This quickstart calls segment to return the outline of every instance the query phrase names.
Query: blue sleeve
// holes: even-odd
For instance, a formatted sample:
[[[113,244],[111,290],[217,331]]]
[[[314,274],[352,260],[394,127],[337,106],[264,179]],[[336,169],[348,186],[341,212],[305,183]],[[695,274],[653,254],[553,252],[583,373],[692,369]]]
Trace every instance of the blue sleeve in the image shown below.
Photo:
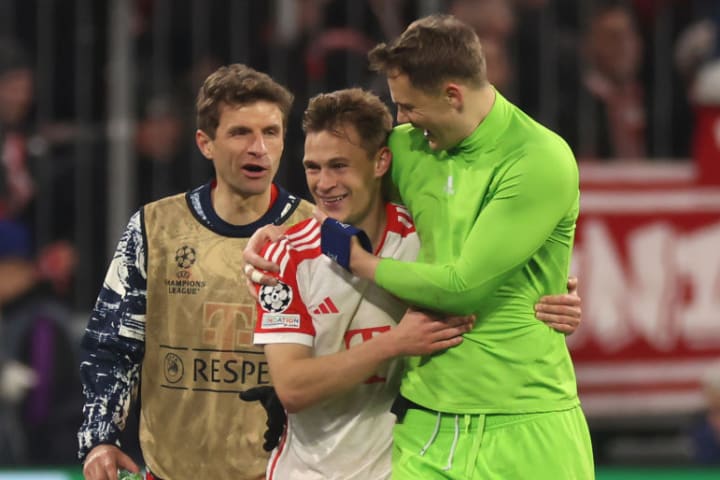
[[[707,465],[720,464],[720,442],[717,438],[717,434],[707,420],[704,420],[691,430],[691,436],[693,451],[693,457],[698,464]]]
[[[0,258],[7,258],[12,257],[19,258],[30,259],[31,255],[31,240],[29,232],[24,226],[17,222],[9,220],[0,220]]]
[[[119,444],[118,437],[124,426],[131,404],[137,394],[144,349],[147,279],[145,267],[145,247],[143,237],[141,212],[137,212],[131,218],[118,244],[82,340],[82,356],[80,371],[84,399],[83,412],[83,422],[78,432],[79,448],[78,457],[82,460],[93,447],[99,444]]]

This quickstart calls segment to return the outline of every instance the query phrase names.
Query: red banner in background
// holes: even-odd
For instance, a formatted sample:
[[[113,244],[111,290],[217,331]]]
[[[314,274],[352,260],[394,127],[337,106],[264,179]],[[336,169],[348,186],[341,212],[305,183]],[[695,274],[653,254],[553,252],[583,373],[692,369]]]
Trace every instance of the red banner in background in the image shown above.
[[[692,166],[672,166],[667,167],[647,166],[582,169],[581,215],[578,223],[572,271],[580,278],[580,293],[583,299],[584,324],[568,341],[576,367],[580,395],[588,415],[626,415],[689,412],[702,407],[700,380],[706,369],[720,357],[720,188],[692,186]]]

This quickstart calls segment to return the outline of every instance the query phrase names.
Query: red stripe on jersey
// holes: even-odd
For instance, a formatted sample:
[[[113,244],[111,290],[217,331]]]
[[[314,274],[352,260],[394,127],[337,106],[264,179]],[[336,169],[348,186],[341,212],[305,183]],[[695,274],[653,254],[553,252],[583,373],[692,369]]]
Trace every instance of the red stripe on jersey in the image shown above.
[[[283,452],[286,443],[288,426],[287,419],[286,421],[285,428],[281,436],[279,444],[276,450],[276,455],[272,459],[268,474],[268,480],[274,480],[275,478],[274,473],[278,462],[280,457]]]
[[[325,297],[325,299],[314,309],[313,314],[319,315],[320,314],[332,314],[339,313],[338,309],[330,297]]]
[[[274,255],[267,257],[274,263],[283,266],[283,263],[288,255],[288,244],[286,239],[281,239],[278,244],[278,248],[274,254]]]
[[[407,209],[399,205],[392,203],[387,203],[385,208],[386,210],[386,225],[380,242],[375,250],[374,254],[377,255],[381,252],[388,234],[390,232],[399,233],[403,238],[416,231],[414,225]]]
[[[263,250],[262,254],[264,258],[269,259],[271,258],[280,247],[280,243],[276,242],[272,242],[274,243],[270,243],[266,244]]]
[[[307,239],[312,237],[319,233],[319,223],[314,219],[308,219],[288,229],[285,235],[292,243],[296,245],[304,243]]]
[[[407,210],[403,209],[398,212],[398,220],[405,228],[403,235],[404,237],[411,233],[415,232],[415,227],[412,218]]]
[[[316,242],[320,241],[320,230],[319,226],[314,229],[300,241],[292,240],[293,247],[298,250],[302,250],[304,246],[305,248],[311,245]]]
[[[266,244],[261,252],[262,257],[280,266],[282,262],[287,255],[287,242],[282,239],[278,241]],[[264,272],[267,274],[273,276],[277,278],[279,274],[272,274],[268,272]]]
[[[288,241],[288,249],[292,251],[292,255],[296,264],[300,264],[303,260],[316,258],[322,254],[320,246],[320,226],[316,219],[308,219],[288,229],[285,235]]]
[[[329,308],[329,311],[332,313],[339,313],[339,311],[338,309],[333,302],[330,297],[326,297],[324,301],[325,305],[326,303]]]
[[[304,250],[294,252],[296,260],[298,264],[305,260],[312,259],[316,258],[322,255],[322,252],[319,243],[318,246]]]
[[[415,226],[409,211],[405,207],[400,205],[394,204],[395,209],[397,214],[396,218],[398,222],[401,226],[397,232],[402,234],[403,237],[405,237],[409,234],[415,232]]]
[[[278,195],[278,190],[277,186],[273,183],[271,183],[271,195],[270,202],[267,210],[271,209],[277,199]]]

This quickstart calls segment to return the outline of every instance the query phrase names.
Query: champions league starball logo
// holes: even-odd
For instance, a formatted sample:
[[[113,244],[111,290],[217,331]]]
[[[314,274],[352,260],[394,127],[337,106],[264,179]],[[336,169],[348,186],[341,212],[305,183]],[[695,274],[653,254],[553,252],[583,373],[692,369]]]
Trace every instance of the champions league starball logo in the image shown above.
[[[176,264],[181,268],[186,269],[191,267],[195,263],[196,259],[196,253],[193,247],[187,246],[183,246],[176,250],[175,259]]]
[[[288,307],[292,300],[292,290],[286,283],[279,282],[274,286],[263,286],[259,292],[259,297],[261,306],[266,312],[279,313],[284,312]]]
[[[174,263],[179,269],[174,271],[175,278],[165,278],[165,283],[167,287],[167,293],[170,295],[197,295],[206,285],[206,281],[202,279],[201,272],[194,272],[190,269],[197,261],[196,251],[192,246],[184,245],[177,249],[173,258],[171,252],[168,256],[167,261],[171,264],[174,259]]]

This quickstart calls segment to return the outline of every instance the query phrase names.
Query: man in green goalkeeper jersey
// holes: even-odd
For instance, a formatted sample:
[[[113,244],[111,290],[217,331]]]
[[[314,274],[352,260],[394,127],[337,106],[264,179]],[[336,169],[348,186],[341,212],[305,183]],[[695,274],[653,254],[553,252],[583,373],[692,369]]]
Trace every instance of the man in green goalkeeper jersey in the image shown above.
[[[475,326],[459,346],[439,354],[410,358],[395,408],[398,418],[394,433],[393,479],[435,478],[525,480],[594,479],[592,452],[586,421],[580,408],[573,367],[563,335],[534,319],[533,305],[538,297],[564,291],[579,208],[578,169],[572,153],[564,141],[503,98],[487,81],[482,47],[472,29],[451,16],[436,15],[413,22],[394,43],[377,45],[369,54],[371,69],[385,73],[400,124],[388,142],[393,153],[392,178],[402,200],[412,213],[422,245],[417,263],[373,257],[353,241],[349,266],[354,274],[372,280],[406,302],[438,311],[478,316]]]
[[[358,276],[368,278],[409,303],[437,311],[477,315],[475,326],[460,345],[439,354],[410,358],[394,410],[399,418],[394,430],[393,479],[588,480],[594,478],[592,453],[587,425],[579,405],[573,368],[563,335],[535,319],[533,305],[538,298],[564,291],[578,210],[578,173],[574,157],[564,141],[505,100],[487,81],[483,54],[476,34],[467,26],[450,16],[432,16],[414,22],[393,44],[380,44],[369,53],[371,67],[386,74],[392,97],[398,108],[398,124],[388,142],[393,153],[392,180],[413,216],[422,245],[417,263],[375,258],[353,242],[348,267]]]

